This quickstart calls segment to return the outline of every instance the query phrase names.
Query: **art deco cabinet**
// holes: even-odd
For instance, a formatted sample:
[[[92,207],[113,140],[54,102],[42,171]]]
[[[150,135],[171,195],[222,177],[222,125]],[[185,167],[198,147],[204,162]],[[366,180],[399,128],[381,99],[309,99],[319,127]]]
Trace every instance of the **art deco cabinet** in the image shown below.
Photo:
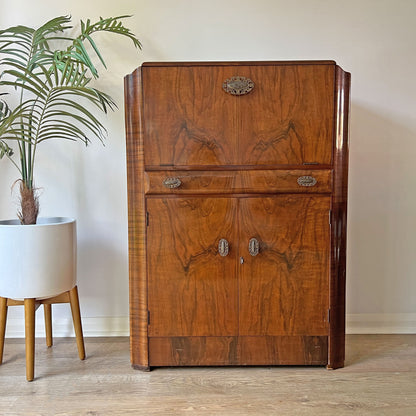
[[[348,151],[348,116],[350,75],[332,61],[300,61],[296,62],[221,62],[145,63],[125,79],[129,213],[131,356],[133,366],[145,370],[155,366],[234,365],[326,365],[330,369],[344,366],[345,322],[345,266]]]

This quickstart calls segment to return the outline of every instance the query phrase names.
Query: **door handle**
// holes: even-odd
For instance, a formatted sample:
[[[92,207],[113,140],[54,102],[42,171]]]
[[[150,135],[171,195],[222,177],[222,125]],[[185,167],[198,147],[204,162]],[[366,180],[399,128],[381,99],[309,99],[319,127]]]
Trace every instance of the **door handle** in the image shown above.
[[[260,245],[259,241],[255,238],[251,238],[249,241],[248,250],[251,256],[253,256],[253,257],[258,255],[260,250]]]
[[[218,252],[220,256],[224,257],[228,255],[229,251],[229,244],[227,240],[223,238],[221,239],[220,240],[218,246]]]

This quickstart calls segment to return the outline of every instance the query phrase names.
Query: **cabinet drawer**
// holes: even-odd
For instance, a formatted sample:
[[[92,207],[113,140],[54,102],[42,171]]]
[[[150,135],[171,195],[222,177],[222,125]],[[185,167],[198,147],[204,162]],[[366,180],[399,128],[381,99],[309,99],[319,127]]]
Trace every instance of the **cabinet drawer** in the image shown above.
[[[145,194],[217,194],[250,193],[330,193],[332,188],[332,170],[255,170],[245,171],[241,170],[231,171],[153,171],[145,173]]]

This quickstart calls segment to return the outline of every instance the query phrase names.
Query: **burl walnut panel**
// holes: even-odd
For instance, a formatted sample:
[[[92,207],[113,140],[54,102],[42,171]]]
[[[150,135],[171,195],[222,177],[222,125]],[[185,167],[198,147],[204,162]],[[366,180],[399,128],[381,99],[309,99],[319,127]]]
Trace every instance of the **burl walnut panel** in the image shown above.
[[[332,159],[332,143],[334,108],[334,65],[313,65],[249,66],[227,67],[219,66],[169,67],[143,68],[145,111],[145,163],[147,167],[157,166],[218,165],[275,165],[330,164]],[[230,95],[223,90],[222,83],[233,76],[249,77],[254,83],[254,89],[243,97]]]
[[[216,68],[204,67],[146,68],[142,69],[144,78],[143,95],[146,103],[145,112],[146,121],[145,126],[145,166],[221,165],[235,164],[238,158],[237,127],[238,122],[235,116],[238,102],[235,98],[224,92],[222,88],[223,81],[234,75],[234,69],[225,67]]]
[[[238,122],[239,160],[242,165],[307,164],[330,164],[332,157],[332,148],[334,93],[333,83],[334,77],[334,67],[326,65],[312,65],[308,66],[300,65],[281,66],[251,66],[238,68],[239,73],[253,80],[255,87],[243,100],[238,100]]]
[[[147,205],[149,219],[147,249],[148,273],[151,277],[148,282],[148,306],[150,313],[149,336],[216,336],[236,335],[238,331],[238,284],[236,272],[237,252],[236,246],[237,238],[236,230],[237,204],[235,199],[227,198],[148,198]],[[223,237],[230,242],[229,254],[223,257],[218,254],[218,243]]]
[[[241,228],[240,233],[240,252],[244,259],[244,263],[240,264],[239,301],[239,335],[328,335],[329,280],[330,236],[329,216],[330,210],[330,197],[304,196],[276,196],[278,197],[241,198],[240,205]],[[259,253],[255,256],[249,255],[249,241],[252,237],[259,241]]]

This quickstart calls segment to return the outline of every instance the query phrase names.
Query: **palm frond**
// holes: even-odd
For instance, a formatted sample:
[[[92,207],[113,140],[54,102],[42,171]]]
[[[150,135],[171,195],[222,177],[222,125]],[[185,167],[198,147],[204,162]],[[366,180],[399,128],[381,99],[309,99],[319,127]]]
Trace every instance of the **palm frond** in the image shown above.
[[[71,20],[70,16],[60,16],[47,22],[36,30],[26,26],[16,26],[0,31],[0,55],[4,56],[0,61],[0,65],[8,65],[12,66],[16,64],[20,66],[25,67],[31,70],[36,67],[39,63],[45,65],[52,62],[54,55],[50,53],[49,42],[55,38],[55,34],[71,28],[69,24]]]
[[[102,142],[105,136],[105,128],[95,115],[88,108],[88,104],[97,107],[103,112],[107,112],[108,108],[113,109],[115,104],[111,97],[94,88],[86,87],[85,73],[81,75],[77,70],[77,64],[73,64],[74,68],[70,68],[62,74],[57,67],[52,74],[43,68],[45,83],[35,77],[29,80],[22,87],[35,93],[35,97],[27,100],[18,106],[3,119],[0,128],[0,138],[7,131],[9,140],[13,137],[17,140],[24,138],[32,138],[26,141],[35,145],[51,138],[51,124],[56,133],[63,127],[59,137],[65,136],[69,126],[83,126],[87,131]],[[84,142],[88,142],[87,134],[81,132],[80,127],[74,127],[69,137],[78,138]],[[21,80],[26,78],[20,74]],[[37,83],[42,83],[41,89]]]
[[[3,140],[0,139],[0,159],[1,159],[5,156],[11,157],[14,153],[12,148]],[[9,116],[11,112],[6,102],[2,101],[0,101],[0,131],[4,120]],[[1,95],[6,95],[4,94],[0,94]]]
[[[30,59],[34,29],[24,26],[16,26],[0,31],[0,57],[4,56],[0,61],[0,65],[10,65],[17,64],[21,66],[27,66]]]
[[[135,47],[141,49],[142,47],[140,42],[131,30],[124,26],[122,20],[132,16],[126,15],[113,17],[103,19],[100,16],[100,20],[92,24],[89,18],[86,22],[80,20],[81,32],[79,36],[73,40],[72,44],[68,47],[66,51],[62,51],[60,57],[64,62],[67,58],[76,61],[90,70],[91,73],[94,78],[98,78],[98,72],[83,44],[86,39],[93,49],[95,53],[105,68],[106,68],[105,62],[96,44],[92,38],[91,35],[97,32],[108,32],[124,36],[132,40]]]
[[[48,41],[56,39],[56,34],[72,28],[70,24],[71,20],[71,16],[60,16],[50,20],[40,27],[34,32],[33,42],[33,46],[34,50],[49,49]]]
[[[0,121],[4,118],[8,116],[10,113],[10,109],[5,101],[1,100],[0,101]],[[5,93],[1,93],[0,96],[2,95],[6,95]]]
[[[19,88],[25,91],[28,91],[35,95],[40,97],[45,95],[48,88],[43,78],[45,69],[43,67],[38,73],[32,72],[25,68],[18,65],[14,65],[12,69],[5,70],[2,75],[7,79],[3,79],[0,81],[0,85],[6,86],[10,86],[15,88]]]
[[[11,157],[13,156],[14,152],[12,148],[10,148],[6,142],[2,140],[0,140],[0,158],[1,160],[4,156]]]

